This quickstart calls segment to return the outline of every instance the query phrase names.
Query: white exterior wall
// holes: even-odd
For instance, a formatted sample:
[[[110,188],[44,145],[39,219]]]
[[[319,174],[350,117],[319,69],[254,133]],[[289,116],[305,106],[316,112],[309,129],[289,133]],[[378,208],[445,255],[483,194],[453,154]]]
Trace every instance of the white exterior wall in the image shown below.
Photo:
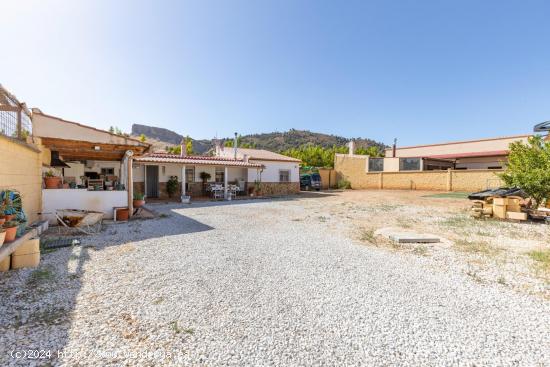
[[[279,170],[290,170],[290,182],[299,182],[299,164],[296,162],[267,161],[266,161],[250,160],[251,163],[257,163],[261,164],[265,166],[261,174],[261,182],[268,182],[279,183]],[[256,169],[248,169],[248,182],[253,182],[258,178]]]
[[[113,207],[128,207],[128,195],[127,191],[89,191],[85,189],[44,189],[42,192],[42,213],[54,213],[58,209],[76,209],[103,212],[107,219],[113,218]],[[45,219],[49,220],[50,223],[55,224],[56,220],[54,214],[44,214]]]
[[[183,165],[179,164],[173,164],[169,163],[163,164],[160,163],[156,164],[153,163],[149,165],[159,165],[159,182],[167,182],[171,176],[178,176],[178,181],[182,182],[181,172]],[[186,169],[193,168],[195,169],[195,173],[194,182],[202,182],[200,175],[201,172],[207,172],[211,176],[208,182],[215,182],[215,176],[216,166],[206,165],[201,166],[199,165],[186,165]],[[247,168],[235,167],[228,167],[228,181],[243,180],[247,181]],[[133,182],[144,182],[144,165],[134,165],[133,170]],[[224,169],[221,166],[217,168]],[[254,173],[257,169],[253,169]]]

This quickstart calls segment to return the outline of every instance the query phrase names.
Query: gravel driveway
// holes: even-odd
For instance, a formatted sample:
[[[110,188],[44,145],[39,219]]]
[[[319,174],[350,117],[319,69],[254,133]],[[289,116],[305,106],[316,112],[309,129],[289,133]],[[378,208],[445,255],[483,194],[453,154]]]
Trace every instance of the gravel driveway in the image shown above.
[[[108,227],[100,236],[85,239],[84,246],[59,250],[45,255],[39,269],[11,272],[0,276],[0,366],[30,361],[9,357],[13,351],[51,350],[53,364],[74,365],[268,365],[550,365],[550,303],[542,298],[521,294],[497,285],[480,284],[463,274],[455,274],[433,267],[430,259],[361,245],[349,237],[345,222],[307,211],[302,204],[309,200],[328,200],[321,197],[270,201],[264,200],[223,204],[164,205],[155,208],[168,217]]]

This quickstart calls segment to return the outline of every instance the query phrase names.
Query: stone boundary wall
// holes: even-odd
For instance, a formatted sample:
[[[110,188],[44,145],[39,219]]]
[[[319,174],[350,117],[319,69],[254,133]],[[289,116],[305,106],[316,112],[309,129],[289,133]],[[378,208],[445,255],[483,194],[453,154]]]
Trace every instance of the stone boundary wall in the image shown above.
[[[41,152],[36,146],[6,137],[0,134],[0,190],[10,189],[14,189],[20,192],[23,204],[23,208],[27,216],[30,223],[40,219],[38,213],[42,211],[42,167]]]
[[[496,175],[504,171],[500,170],[458,170],[436,171],[392,172],[386,172],[366,173],[366,164],[367,160],[365,156],[355,156],[337,155],[335,158],[335,169],[338,180],[344,179],[350,181],[352,189],[395,189],[418,190],[454,191],[473,192],[483,190],[489,188],[495,188],[501,186],[503,181]]]
[[[299,182],[278,183],[276,182],[261,182],[261,191],[263,196],[280,196],[284,195],[295,194],[300,191],[300,186]],[[247,187],[254,187],[254,183],[249,182]]]

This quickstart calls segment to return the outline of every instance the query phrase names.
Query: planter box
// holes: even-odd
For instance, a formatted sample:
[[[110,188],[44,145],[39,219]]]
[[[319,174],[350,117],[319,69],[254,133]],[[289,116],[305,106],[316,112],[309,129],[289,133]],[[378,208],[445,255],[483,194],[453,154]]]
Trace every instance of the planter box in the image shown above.
[[[11,256],[7,256],[4,260],[0,261],[0,272],[5,272],[9,270],[10,268]]]
[[[39,253],[40,251],[40,240],[37,238],[33,239],[31,239],[25,242],[16,249],[12,254],[13,255],[17,255],[17,256],[30,254]]]
[[[11,269],[17,269],[33,267],[37,267],[40,262],[40,252],[35,253],[20,255],[11,255]]]

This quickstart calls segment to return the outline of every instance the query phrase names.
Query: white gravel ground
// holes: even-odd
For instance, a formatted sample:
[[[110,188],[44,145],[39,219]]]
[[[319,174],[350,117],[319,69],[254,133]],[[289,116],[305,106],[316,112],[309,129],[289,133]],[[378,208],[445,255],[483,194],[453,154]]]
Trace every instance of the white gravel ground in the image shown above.
[[[242,202],[225,205],[158,206],[168,217],[108,227],[100,236],[86,239],[83,247],[68,248],[45,254],[39,270],[24,270],[0,275],[0,365],[44,364],[48,359],[32,360],[17,357],[29,350],[52,351],[50,363],[64,365],[251,365],[417,365],[421,366],[474,365],[550,365],[550,303],[542,298],[522,294],[494,284],[480,284],[465,275],[442,270],[434,266],[428,258],[365,246],[348,238],[344,224],[304,211],[303,201],[324,199],[289,200]]]

